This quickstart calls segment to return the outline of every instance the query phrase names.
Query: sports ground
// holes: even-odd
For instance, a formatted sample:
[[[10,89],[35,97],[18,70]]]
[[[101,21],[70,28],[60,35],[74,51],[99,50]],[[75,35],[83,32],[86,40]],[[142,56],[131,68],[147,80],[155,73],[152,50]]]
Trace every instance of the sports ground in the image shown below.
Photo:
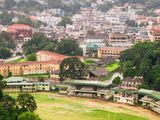
[[[69,97],[62,95],[51,93],[32,93],[32,94],[35,98],[37,102],[38,109],[36,111],[37,115],[38,113],[40,117],[43,120],[160,120],[160,115],[157,114],[149,110],[145,109],[141,107],[129,106],[129,105],[113,103],[114,102],[108,102],[100,100],[93,99],[87,98],[73,97]],[[12,92],[11,96],[15,96],[19,93],[13,95],[13,93]]]

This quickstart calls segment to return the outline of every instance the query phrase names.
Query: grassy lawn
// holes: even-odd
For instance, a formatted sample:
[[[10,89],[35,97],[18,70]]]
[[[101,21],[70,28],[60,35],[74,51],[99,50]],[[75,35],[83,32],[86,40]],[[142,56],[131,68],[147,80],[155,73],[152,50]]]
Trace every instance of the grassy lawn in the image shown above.
[[[101,101],[96,102],[92,99],[81,98],[77,98],[62,96],[57,94],[47,93],[34,93],[32,94],[35,98],[38,106],[38,108],[36,111],[37,115],[38,113],[40,117],[42,120],[149,120],[139,113],[136,112],[130,109],[123,108],[119,107],[112,106],[107,104],[107,102],[99,102]],[[15,96],[18,94],[13,94],[13,93],[9,95]]]
[[[113,63],[108,65],[107,64],[105,68],[109,71],[113,71],[120,67],[120,63],[119,62],[115,62]]]
[[[20,58],[22,59],[17,59],[17,60],[10,62],[12,63],[25,62],[29,61],[26,59],[28,58]]]
[[[34,74],[24,75],[21,77],[33,78],[37,78],[41,77],[45,78],[49,78],[51,76],[47,73],[43,73],[45,74]]]
[[[90,65],[96,62],[92,60],[87,60],[85,61],[84,62],[85,65]]]

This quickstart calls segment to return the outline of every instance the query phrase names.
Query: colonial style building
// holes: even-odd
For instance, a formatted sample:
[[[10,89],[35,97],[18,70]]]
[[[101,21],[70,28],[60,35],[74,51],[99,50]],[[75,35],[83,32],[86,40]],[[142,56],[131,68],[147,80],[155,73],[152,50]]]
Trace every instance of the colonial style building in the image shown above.
[[[160,26],[155,26],[157,27],[153,27],[150,29],[148,34],[151,41],[154,42],[159,42],[160,40]]]
[[[32,36],[32,27],[28,25],[22,24],[13,24],[9,26],[8,26],[7,30],[8,34],[9,32],[10,34],[15,41],[16,39],[16,42],[21,41],[19,42],[24,42],[30,40]]]
[[[10,63],[0,64],[0,74],[3,76],[7,76],[11,71],[12,75],[16,76],[20,75],[33,74],[40,74],[49,72],[54,71],[58,69],[59,69],[59,65],[60,63],[56,61],[38,61],[34,62],[28,62],[14,63]]]
[[[113,101],[121,103],[129,104],[133,105],[137,103],[138,103],[138,95],[135,90],[131,89],[126,89],[119,87],[115,88],[113,90],[114,97],[113,95]]]
[[[98,57],[101,58],[110,57],[114,58],[118,58],[119,57],[121,52],[129,48],[125,47],[112,47],[108,46],[110,47],[102,47],[98,49]]]
[[[60,61],[60,62],[64,60],[64,59],[68,57],[69,56],[62,55],[60,54],[47,51],[40,51],[36,53],[37,59],[39,61],[50,61],[51,60],[56,61]]]
[[[142,85],[144,82],[143,78],[139,77],[135,78],[127,77],[123,79],[122,84],[123,86],[130,87],[134,87],[138,88],[138,86]]]
[[[71,57],[77,57],[82,61],[84,61],[84,58],[79,56],[67,56],[60,54],[52,52],[46,51],[40,51],[36,53],[37,59],[39,61],[54,61],[61,62],[65,59]]]

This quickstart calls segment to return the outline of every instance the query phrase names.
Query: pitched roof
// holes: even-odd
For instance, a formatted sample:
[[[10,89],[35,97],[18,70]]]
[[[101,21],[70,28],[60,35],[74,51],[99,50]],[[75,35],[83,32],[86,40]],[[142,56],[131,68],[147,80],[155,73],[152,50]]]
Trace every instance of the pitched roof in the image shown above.
[[[111,83],[109,82],[104,82],[94,81],[80,80],[67,80],[63,82],[66,84],[74,85],[78,85],[91,86],[103,87],[107,87],[111,85]]]
[[[0,67],[12,66],[19,65],[25,65],[23,66],[28,65],[41,64],[60,64],[60,62],[54,61],[34,61],[32,62],[26,62],[12,63],[8,63],[0,64]]]
[[[16,32],[18,30],[25,30],[23,29],[28,30],[32,30],[32,27],[28,25],[24,24],[11,24],[13,25],[8,26],[7,31],[10,32]]]
[[[100,68],[98,69],[89,71],[91,72],[91,73],[97,76],[105,76],[109,73],[108,72],[105,68]]]
[[[18,82],[23,82],[27,80],[27,78],[21,77],[10,77],[2,80],[6,81],[7,83]]]
[[[138,93],[142,94],[146,94],[149,95],[149,96],[157,99],[160,100],[160,92],[152,90],[144,89],[140,89],[139,91],[138,89]]]

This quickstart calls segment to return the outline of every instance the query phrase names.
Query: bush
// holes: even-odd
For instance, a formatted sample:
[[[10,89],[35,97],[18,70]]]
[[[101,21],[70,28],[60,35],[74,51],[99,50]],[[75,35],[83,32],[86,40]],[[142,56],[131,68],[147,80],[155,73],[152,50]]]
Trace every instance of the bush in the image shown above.
[[[36,61],[37,59],[36,60],[36,55],[35,54],[31,54],[27,56],[27,59],[30,61]]]
[[[38,115],[34,114],[35,113],[26,112],[22,114],[18,117],[18,120],[41,120]]]

